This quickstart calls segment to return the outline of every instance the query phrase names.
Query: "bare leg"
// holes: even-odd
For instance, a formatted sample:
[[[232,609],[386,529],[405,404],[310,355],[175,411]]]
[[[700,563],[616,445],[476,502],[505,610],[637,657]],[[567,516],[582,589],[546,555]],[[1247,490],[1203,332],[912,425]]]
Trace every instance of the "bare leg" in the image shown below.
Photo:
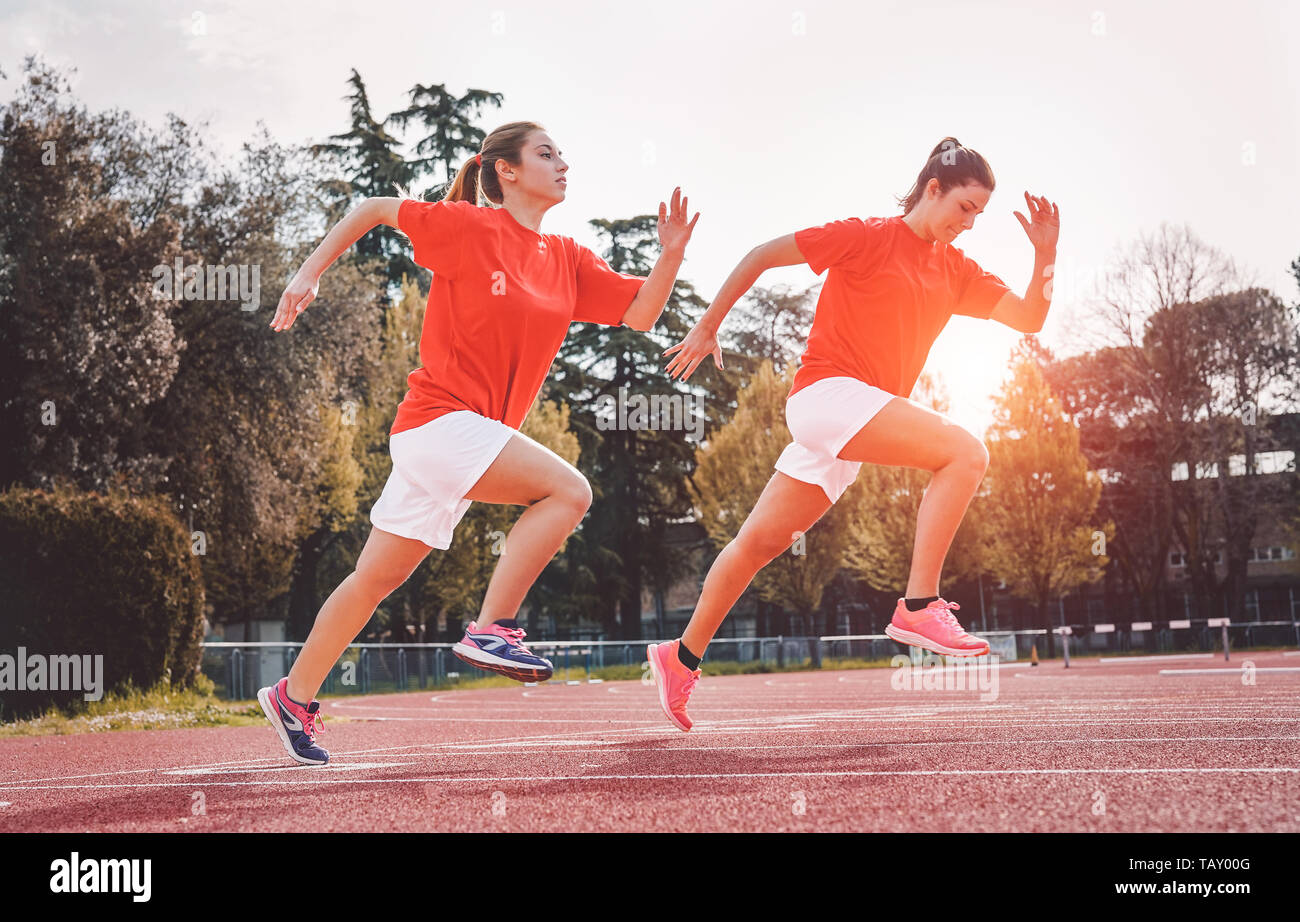
[[[988,452],[980,439],[930,409],[897,397],[888,404],[849,441],[837,456],[846,460],[923,469],[934,472],[918,511],[917,529],[906,596],[912,599],[939,595],[939,581],[944,560],[967,509],[988,467]]]
[[[737,535],[716,558],[708,572],[700,598],[682,638],[683,646],[696,656],[702,656],[725,617],[761,568],[789,548],[798,532],[806,532],[832,505],[821,487],[796,480],[778,471],[772,477]]]
[[[418,540],[406,538],[373,527],[360,556],[354,572],[344,579],[323,605],[304,645],[289,674],[287,690],[290,698],[306,705],[315,697],[333,665],[352,642],[373,614],[379,603],[404,582],[429,552],[431,547]]]
[[[488,470],[467,495],[470,500],[528,506],[512,527],[488,586],[477,623],[480,628],[499,620],[514,618],[532,584],[585,515],[593,498],[590,487],[583,474],[544,446],[517,432]]]
[[[592,499],[589,485],[581,474],[548,449],[517,432],[466,497],[478,501],[529,505],[507,537],[508,554],[503,554],[489,584],[479,626],[514,615],[535,578],[584,515]],[[373,614],[379,603],[401,585],[431,550],[430,545],[373,528],[353,573],[343,580],[324,604],[288,677],[289,697],[305,704],[315,697],[332,667]]]

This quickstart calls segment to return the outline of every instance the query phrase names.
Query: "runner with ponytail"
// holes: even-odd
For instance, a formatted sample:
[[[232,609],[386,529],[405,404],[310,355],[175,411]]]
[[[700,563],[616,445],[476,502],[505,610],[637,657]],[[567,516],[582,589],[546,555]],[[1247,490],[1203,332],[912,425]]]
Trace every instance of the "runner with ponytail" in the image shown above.
[[[995,320],[1023,333],[1039,332],[1047,315],[1060,211],[1044,198],[1024,193],[1030,218],[1015,212],[1035,252],[1032,277],[1023,299],[951,244],[972,226],[996,188],[992,170],[982,156],[949,136],[933,148],[908,195],[900,201],[902,215],[844,219],[777,238],[753,249],[728,277],[707,311],[682,342],[666,350],[668,374],[686,380],[708,356],[723,365],[717,333],[728,311],[768,268],[807,263],[817,275],[830,270],[821,289],[808,341],[786,402],[786,420],[793,439],[774,464],[776,470],[736,537],[721,551],[708,572],[695,612],[681,638],[646,648],[664,713],[675,727],[690,730],[687,701],[700,676],[699,663],[722,621],[757,573],[817,522],[855,479],[863,463],[913,467],[934,473],[919,509],[909,580],[884,631],[897,641],[947,655],[970,656],[988,653],[988,643],[967,634],[951,612],[961,607],[939,596],[939,578],[950,544],[987,467],[989,455],[981,439],[909,397],[933,343],[953,314]]]
[[[321,273],[377,223],[399,228],[411,241],[415,262],[434,272],[420,342],[421,367],[414,370],[390,431],[391,475],[370,513],[372,530],[352,572],[326,600],[289,675],[257,693],[261,706],[291,758],[303,764],[325,764],[330,756],[314,739],[320,704],[314,698],[332,666],[372,616],[379,603],[405,581],[433,548],[448,549],[454,529],[473,501],[526,506],[509,533],[478,613],[453,650],[463,661],[525,682],[550,677],[552,664],[524,646],[516,615],[531,585],[584,516],[593,498],[588,481],[575,467],[519,431],[573,321],[651,330],[666,304],[698,216],[687,221],[687,200],[678,188],[659,208],[657,227],[662,253],[647,278],[616,272],[600,256],[570,238],[539,231],[544,213],[565,199],[569,169],[553,139],[535,122],[512,122],[488,134],[479,152],[462,165],[441,202],[427,202],[408,197],[369,197],[334,227],[291,280],[279,303],[271,328],[285,332],[316,296]]]

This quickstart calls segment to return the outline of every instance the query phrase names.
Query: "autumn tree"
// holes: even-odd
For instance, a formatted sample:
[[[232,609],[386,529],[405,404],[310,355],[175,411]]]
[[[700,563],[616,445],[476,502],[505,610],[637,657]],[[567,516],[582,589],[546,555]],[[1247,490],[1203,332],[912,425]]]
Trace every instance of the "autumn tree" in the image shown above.
[[[987,476],[992,496],[987,511],[990,560],[994,569],[1007,583],[1012,593],[1035,604],[1039,622],[1048,632],[1048,655],[1055,654],[1048,603],[1053,599],[1099,578],[1106,563],[1105,543],[1114,537],[1114,523],[1095,524],[1093,519],[1103,483],[1079,449],[1079,433],[1046,386],[1039,365],[1030,355],[1032,347],[1022,343],[1014,353],[1009,377],[995,401],[994,421],[985,438],[991,459]]]
[[[924,494],[933,476],[932,472],[908,467],[864,464],[854,484],[840,501],[848,507],[845,561],[853,576],[876,590],[901,598],[905,593],[910,577],[918,515]],[[945,559],[944,572],[948,581],[973,580],[982,572],[988,572],[988,559],[985,553],[983,505],[973,499]],[[949,400],[940,380],[928,372],[920,376],[911,399],[942,414],[949,413]]]
[[[767,364],[758,367],[741,393],[734,417],[697,451],[692,493],[697,519],[719,551],[737,535],[768,482],[778,475],[773,465],[791,439],[783,411],[795,370],[792,366],[780,377]],[[794,610],[805,635],[815,639],[826,628],[818,617],[824,590],[844,565],[850,529],[849,512],[851,506],[846,497],[831,507],[806,533],[790,535],[791,547],[759,571],[752,584],[763,600]],[[809,646],[815,664],[819,662],[818,644],[812,639]]]

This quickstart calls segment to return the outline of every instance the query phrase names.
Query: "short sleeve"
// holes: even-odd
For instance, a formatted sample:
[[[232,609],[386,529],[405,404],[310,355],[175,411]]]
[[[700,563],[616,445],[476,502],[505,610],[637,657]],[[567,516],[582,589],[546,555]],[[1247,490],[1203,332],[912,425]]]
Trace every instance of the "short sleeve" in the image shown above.
[[[867,244],[867,224],[861,218],[849,218],[801,230],[795,233],[795,243],[814,273],[820,276],[827,268],[848,262],[861,255]]]
[[[964,255],[960,250],[953,248],[958,258],[952,313],[982,319],[989,319],[997,303],[1010,289],[1000,277],[984,270],[972,259]]]
[[[576,263],[576,303],[572,320],[576,322],[590,322],[616,326],[620,324],[624,315],[645,281],[643,277],[617,272],[610,267],[606,261],[588,248],[578,243]]]
[[[428,202],[405,198],[399,205],[397,220],[398,228],[412,241],[414,262],[440,275],[455,278],[460,268],[462,244],[469,209],[477,206],[465,201],[449,202]]]

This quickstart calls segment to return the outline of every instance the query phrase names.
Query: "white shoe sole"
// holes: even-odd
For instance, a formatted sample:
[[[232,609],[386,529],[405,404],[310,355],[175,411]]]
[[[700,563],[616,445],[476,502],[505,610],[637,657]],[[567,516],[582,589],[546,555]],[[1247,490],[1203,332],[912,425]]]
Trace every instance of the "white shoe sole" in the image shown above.
[[[690,728],[682,725],[669,708],[666,697],[666,684],[659,671],[655,654],[658,644],[650,644],[647,648],[647,659],[656,685],[661,708],[672,724],[683,732],[689,732]]]
[[[294,750],[285,730],[283,724],[270,700],[271,687],[265,687],[258,690],[257,697],[261,708],[275,730],[290,757],[300,764],[315,766],[323,766],[328,763],[302,757]]]
[[[553,675],[553,666],[550,671],[543,667],[537,667],[514,660],[496,656],[481,649],[474,645],[457,642],[453,647],[453,652],[476,663],[498,665],[522,672],[533,672],[540,676]]]
[[[989,650],[987,643],[981,650],[961,650],[944,646],[922,635],[901,629],[890,624],[885,627],[885,634],[895,640],[906,645],[917,646],[935,653],[952,656],[978,656],[987,654]]]

